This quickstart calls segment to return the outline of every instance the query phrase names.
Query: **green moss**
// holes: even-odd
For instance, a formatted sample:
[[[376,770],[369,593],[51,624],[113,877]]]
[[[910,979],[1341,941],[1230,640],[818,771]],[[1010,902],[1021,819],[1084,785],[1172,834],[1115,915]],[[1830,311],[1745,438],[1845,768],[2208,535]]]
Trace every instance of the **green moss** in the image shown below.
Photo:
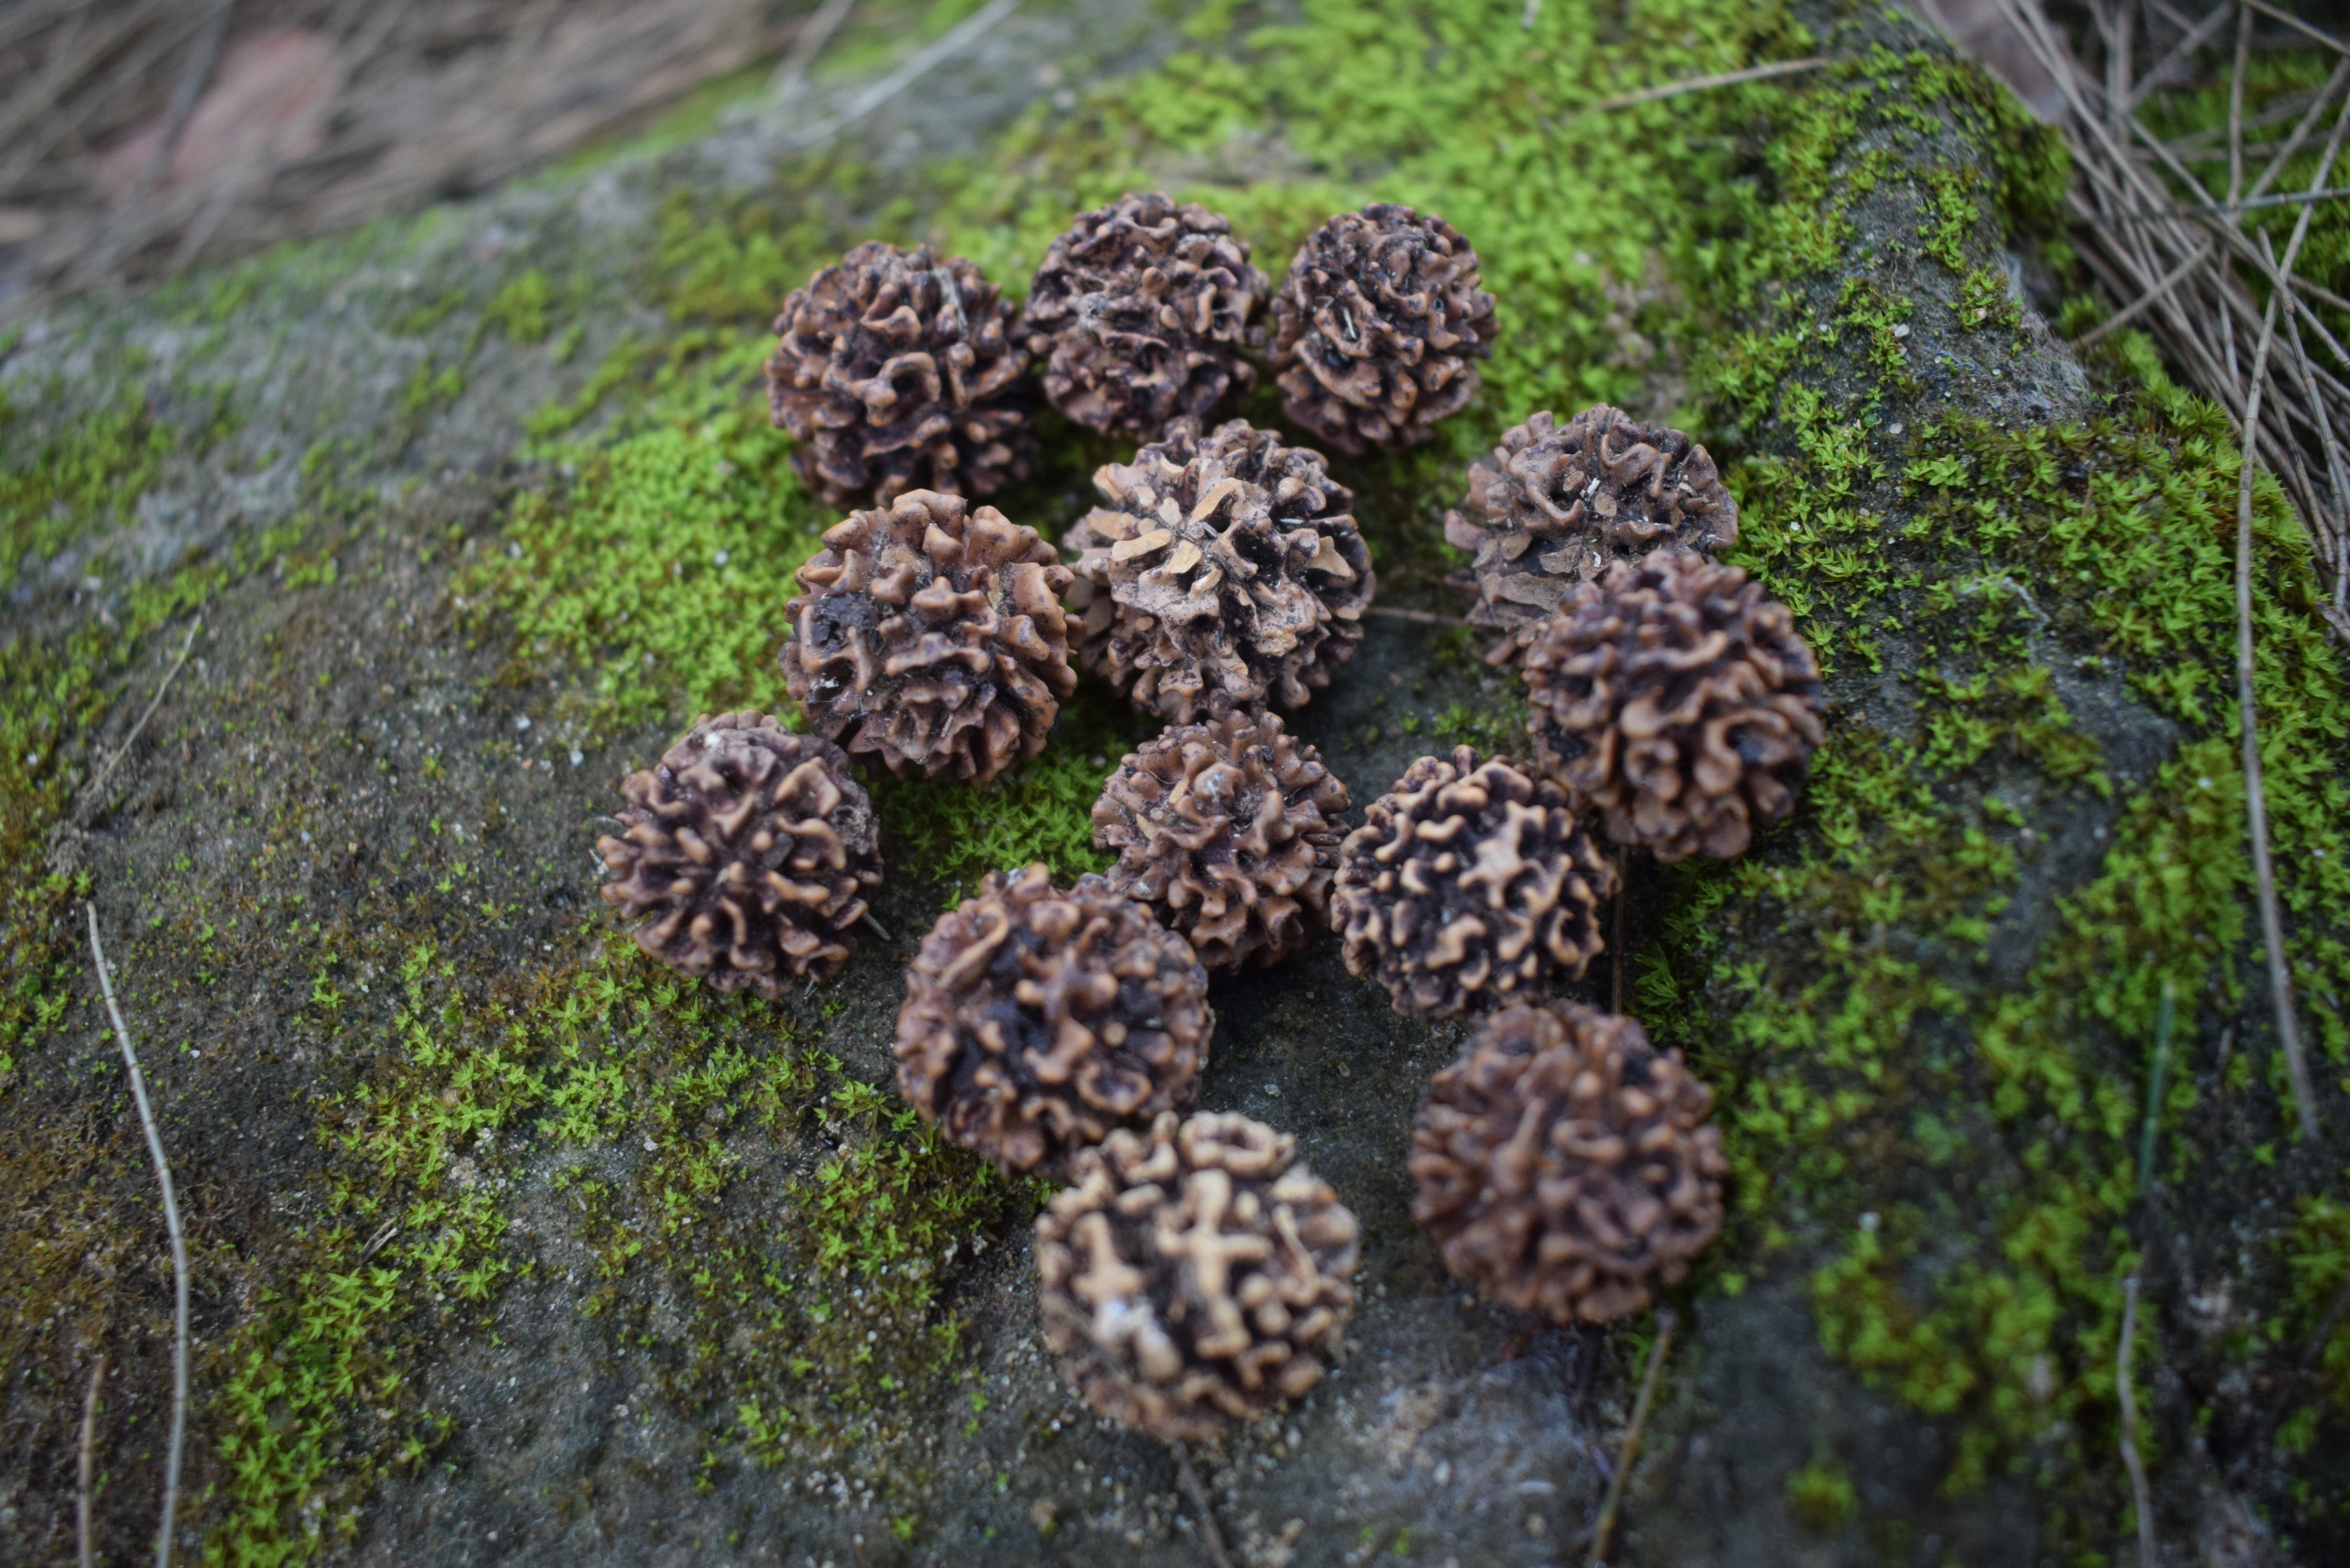
[[[1116,760],[1107,751],[1091,751],[1081,738],[1063,733],[1043,756],[980,788],[950,780],[884,780],[876,786],[885,830],[885,853],[920,878],[941,882],[950,901],[971,893],[986,874],[1043,861],[1064,885],[1083,873],[1106,870],[1115,857],[1094,848],[1090,812]]]
[[[764,318],[847,236],[934,234],[1015,288],[1072,211],[1164,176],[1231,213],[1272,271],[1328,212],[1378,196],[1440,210],[1477,244],[1504,324],[1481,400],[1427,450],[1347,468],[1389,583],[1441,575],[1440,517],[1466,457],[1525,412],[1606,400],[1667,410],[1727,457],[1745,513],[1740,558],[1795,609],[1837,680],[1887,693],[1876,722],[1841,713],[1797,819],[1736,864],[1664,872],[1665,940],[1640,955],[1643,1012],[1719,1082],[1738,1213],[1720,1281],[1798,1272],[1832,1353],[1962,1434],[1953,1488],[2030,1460],[2060,1501],[2110,1499],[2112,1368],[2144,1056],[2163,981],[2201,1019],[2234,1006],[2247,926],[2227,635],[2234,466],[2220,421],[2164,379],[2145,340],[2125,334],[2109,371],[2132,400],[2087,430],[2006,431],[1957,423],[1891,441],[1887,410],[1918,389],[1903,337],[1916,303],[1848,273],[1859,201],[1918,166],[1921,253],[1955,280],[1978,332],[2013,326],[1988,241],[2049,214],[2064,175],[2057,146],[1975,71],[1929,54],[1856,56],[1813,77],[1597,114],[1582,107],[1608,92],[1821,47],[1781,6],[1544,5],[1531,37],[1468,4],[1308,0],[1288,20],[1094,91],[1064,120],[1040,110],[989,153],[932,172],[924,203],[880,204],[853,162],[811,158],[757,199],[669,204],[638,290],[668,321],[610,348],[577,395],[533,421],[535,470],[495,545],[458,574],[468,625],[507,647],[507,679],[562,682],[567,710],[606,733],[739,703],[778,705],[775,609],[828,514],[800,494],[759,405]],[[955,1330],[937,1287],[977,1228],[1022,1202],[823,1056],[794,1010],[703,995],[602,940],[577,961],[521,979],[454,971],[420,946],[394,1033],[345,1037],[374,1066],[326,1117],[336,1198],[233,1348],[229,1561],[298,1558],[335,1533],[372,1476],[429,1455],[442,1432],[404,1386],[420,1338],[478,1331],[484,1303],[534,1262],[493,1193],[531,1157],[554,1158],[596,1254],[590,1300],[606,1333],[661,1350],[667,1388],[710,1424],[711,1447],[774,1464],[813,1434],[882,1430],[899,1393],[951,1373]],[[2310,616],[2303,547],[2262,482],[2259,680],[2277,836],[2313,1033],[2328,1063],[2345,1060],[2342,678]],[[985,870],[1045,858],[1064,877],[1097,863],[1084,813],[1128,732],[1094,693],[1075,705],[1046,755],[988,790],[880,782],[891,860],[962,888]],[[2126,777],[2067,707],[2079,690],[2142,701],[2179,726],[2181,747],[2155,773]],[[2010,908],[2054,821],[2108,830],[2098,870],[2034,930]],[[2184,1072],[2164,1104],[2166,1170],[2263,1171],[2261,1151],[2210,1150],[2180,1135],[2204,1087]],[[562,291],[515,280],[481,317],[517,337],[581,338]],[[813,1125],[837,1147],[751,1195],[743,1163],[760,1142],[795,1148]],[[2337,1251],[2329,1195],[2307,1208],[2291,1255],[2318,1282]],[[1516,744],[1506,702],[1440,716],[1436,740]],[[88,722],[88,680],[26,704],[35,739]],[[1824,1460],[1789,1495],[1841,1520],[1858,1504]],[[2273,1054],[2245,1052],[2232,1093],[2276,1111]],[[1048,423],[1047,472],[1080,476],[1094,450]],[[335,977],[308,975],[312,1027],[346,1032]],[[454,366],[428,375],[411,417],[454,395]],[[2293,1298],[2293,1323],[2314,1333],[2323,1282]],[[1198,17],[1201,42],[1230,36],[1231,7]],[[681,1326],[649,1315],[660,1294],[689,1303]]]
[[[1789,1474],[1785,1489],[1790,1511],[1805,1528],[1824,1534],[1840,1527],[1854,1512],[1857,1499],[1848,1475],[1830,1459],[1816,1459]]]
[[[2316,1350],[2314,1371],[2317,1389],[2341,1410],[2350,1410],[2350,1313],[2343,1310],[2344,1293],[2350,1290],[2350,1203],[2333,1197],[2304,1197],[2286,1251],[2292,1285],[2292,1303],[2284,1321]]]
[[[567,448],[547,456],[573,468],[575,476],[517,499],[498,550],[462,572],[457,590],[477,626],[497,625],[513,639],[509,680],[567,679],[566,712],[601,732],[741,706],[775,710],[785,705],[776,650],[785,629],[776,615],[795,590],[792,574],[816,548],[816,534],[833,518],[808,506],[761,410],[727,407],[704,418],[680,418],[606,445]]]
[[[322,1106],[318,1134],[334,1158],[325,1217],[296,1238],[306,1264],[241,1322],[224,1359],[234,1369],[218,1404],[224,1516],[208,1543],[208,1562],[297,1563],[357,1527],[355,1506],[380,1474],[431,1459],[448,1428],[418,1403],[409,1379],[416,1345],[437,1334],[476,1333],[504,1284],[539,1272],[535,1250],[512,1237],[504,1192],[538,1158],[555,1158],[554,1191],[573,1209],[594,1258],[592,1275],[561,1283],[616,1345],[656,1349],[651,1373],[664,1396],[708,1423],[711,1442],[770,1464],[797,1438],[869,1434],[899,1395],[957,1370],[961,1324],[940,1309],[941,1283],[993,1225],[1029,1199],[803,1038],[787,1012],[753,998],[719,996],[649,961],[620,934],[605,932],[577,962],[504,981],[468,975],[428,942],[409,949],[400,967],[404,995],[371,1074]],[[804,1168],[756,1169],[747,1162],[805,1147],[825,1150]],[[581,1158],[589,1148],[627,1150],[621,1168]],[[338,1035],[348,1027],[323,1007],[313,1027]]]
[[[14,587],[25,567],[51,556],[65,545],[101,527],[130,522],[138,497],[154,483],[166,460],[182,445],[182,431],[151,412],[148,392],[133,375],[110,399],[42,432],[24,429],[34,420],[16,403],[22,391],[0,392],[0,593]],[[196,434],[200,450],[226,429],[217,416]],[[64,401],[62,387],[52,385],[42,394],[45,405]]]
[[[543,271],[531,267],[504,283],[484,309],[473,337],[476,345],[492,327],[501,327],[513,342],[534,345],[543,341],[548,334],[548,310],[553,292]]]

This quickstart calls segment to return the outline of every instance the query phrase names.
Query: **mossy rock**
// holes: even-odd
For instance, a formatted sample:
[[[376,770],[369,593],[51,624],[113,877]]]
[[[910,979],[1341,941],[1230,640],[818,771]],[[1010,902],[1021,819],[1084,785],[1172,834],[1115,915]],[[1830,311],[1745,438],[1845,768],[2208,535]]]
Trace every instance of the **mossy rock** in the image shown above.
[[[453,207],[135,296],[62,306],[5,337],[8,632],[0,635],[0,1556],[69,1557],[83,1390],[101,1353],[99,1550],[115,1562],[147,1549],[167,1399],[171,1289],[143,1145],[82,947],[82,899],[104,922],[190,1218],[197,1365],[182,1552],[215,1562],[1197,1563],[1200,1523],[1163,1448],[1098,1428],[1040,1351],[1026,1231],[1038,1199],[923,1133],[888,1087],[900,967],[939,908],[1001,864],[1096,867],[1084,811],[1143,722],[1087,682],[1044,758],[984,792],[876,780],[891,870],[870,936],[838,980],[773,1003],[713,995],[645,961],[602,910],[590,848],[618,786],[700,711],[780,704],[778,607],[827,514],[798,489],[759,398],[764,317],[807,270],[858,237],[936,238],[1016,286],[1068,214],[1147,182],[1227,210],[1271,271],[1327,213],[1377,196],[1440,210],[1480,246],[1504,327],[1482,399],[1428,449],[1342,465],[1395,616],[1294,722],[1365,803],[1439,745],[1519,746],[1517,694],[1457,627],[1440,521],[1473,454],[1526,412],[1610,400],[1706,441],[1742,504],[1739,560],[1794,607],[1827,670],[1831,734],[1797,815],[1733,864],[1635,865],[1621,981],[1603,960],[1576,994],[1625,1004],[1718,1086],[1734,1215],[1688,1284],[1610,1562],[2057,1562],[2135,1551],[2114,1394],[2124,1280],[2145,1284],[2135,1368],[2162,1539],[2320,1563],[2349,1551],[2350,1333],[2324,1317],[2349,1274],[2349,706],[2300,531],[2265,475],[2257,482],[2259,711],[2293,971],[2320,1085],[2321,1144],[2295,1140],[2252,933],[2232,687],[2233,453],[2222,417],[2177,389],[2129,333],[2082,363],[2044,324],[2086,285],[2047,234],[2062,158],[1998,88],[1899,19],[1761,4],[1577,5],[1328,0],[1268,13],[1218,1],[1173,23],[1139,5],[1014,19],[977,59],[821,151],[757,110]],[[1364,1291],[1346,1367],[1284,1417],[1196,1456],[1225,1539],[1248,1563],[1581,1561],[1656,1323],[1550,1330],[1466,1298],[1410,1220],[1403,1155],[1419,1086],[1464,1035],[1401,1020],[1322,942],[1280,970],[1221,981],[1205,1102],[1281,1125],[1364,1220]],[[1118,447],[1046,417],[1039,471],[1000,506],[1057,533]],[[1593,101],[1652,81],[1821,53],[1816,72],[1607,113]],[[2137,1163],[2164,988],[2178,1018],[2150,1169]]]

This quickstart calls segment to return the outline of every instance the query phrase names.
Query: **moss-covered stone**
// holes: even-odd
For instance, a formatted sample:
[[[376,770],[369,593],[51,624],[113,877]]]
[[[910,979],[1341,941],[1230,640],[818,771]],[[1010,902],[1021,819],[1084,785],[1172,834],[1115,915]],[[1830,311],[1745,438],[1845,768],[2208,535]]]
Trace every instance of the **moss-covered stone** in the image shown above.
[[[1978,72],[1880,14],[1672,0],[1632,12],[1548,0],[1527,32],[1514,0],[1310,0],[1277,16],[1212,4],[1184,19],[1185,52],[996,126],[1006,99],[943,89],[909,122],[992,128],[927,162],[866,134],[811,154],[753,114],[678,143],[125,301],[66,306],[1,350],[12,626],[0,649],[1,1179],[25,1198],[0,1219],[0,1542],[31,1561],[67,1550],[81,1381],[106,1353],[102,1549],[123,1558],[150,1524],[171,1297],[139,1136],[78,951],[78,898],[106,919],[193,1223],[199,1355],[188,1545],[224,1563],[504,1556],[864,1562],[1196,1562],[1195,1526],[1162,1450],[1092,1427],[1035,1344],[1024,1220],[1035,1202],[918,1130],[885,1087],[900,964],[941,903],[999,864],[1096,865],[1084,811],[1143,722],[1088,687],[1040,760],[986,791],[886,784],[884,925],[834,984],[770,1004],[701,993],[617,941],[593,895],[595,816],[698,710],[778,702],[774,615],[827,515],[799,491],[757,401],[764,323],[781,293],[855,237],[937,238],[1016,287],[1070,213],[1149,182],[1228,211],[1271,269],[1329,212],[1377,197],[1440,210],[1478,245],[1505,328],[1480,402],[1416,453],[1346,465],[1389,603],[1447,613],[1440,520],[1468,458],[1524,413],[1607,400],[1695,431],[1726,462],[1743,510],[1738,559],[1797,610],[1830,675],[1832,734],[1797,816],[1730,866],[1633,867],[1623,993],[1721,1089],[1734,1220],[1696,1281],[1619,1532],[1627,1562],[2088,1559],[2129,1533],[2113,1395],[2122,1280],[2147,1282],[2137,1357],[2166,1540],[2256,1511],[2308,1562],[2343,1542],[2344,1256],[2350,707],[2291,514],[2260,481],[2257,679],[2279,865],[2330,1143],[2293,1143],[2251,944],[2230,676],[2234,462],[2224,428],[2126,333],[2084,368],[2042,323],[2082,281],[2039,235],[2065,175],[2054,144]],[[1347,1368],[1284,1420],[1202,1457],[1225,1532],[1253,1562],[1550,1562],[1582,1552],[1648,1334],[1545,1332],[1464,1301],[1409,1220],[1402,1157],[1418,1088],[1459,1037],[1398,1019],[1323,944],[1277,971],[1222,981],[1206,1102],[1282,1125],[1364,1220],[1365,1290]],[[1523,707],[1463,630],[1377,616],[1363,651],[1294,726],[1366,800],[1424,750],[1517,745]],[[1092,33],[1057,15],[1003,25],[1026,97],[1139,47],[1115,7]],[[1050,533],[1080,516],[1113,443],[1046,418],[1039,472],[1000,504]],[[1605,112],[1596,99],[1664,78],[1819,51],[1814,74]],[[2180,1018],[2149,1184],[2136,1168],[2155,1018],[2167,984]],[[201,606],[188,664],[103,792],[82,789],[145,708]]]

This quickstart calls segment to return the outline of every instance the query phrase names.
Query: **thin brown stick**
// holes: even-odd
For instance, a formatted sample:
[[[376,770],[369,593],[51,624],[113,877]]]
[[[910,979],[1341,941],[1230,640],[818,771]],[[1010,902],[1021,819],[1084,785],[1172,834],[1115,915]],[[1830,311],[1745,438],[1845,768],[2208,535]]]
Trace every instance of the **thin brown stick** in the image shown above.
[[[147,707],[124,740],[87,787],[85,798],[95,800],[99,790],[123,759],[158,708],[173,680],[186,661],[195,639],[202,628],[203,618],[200,612],[192,624],[179,653]]]
[[[1389,618],[1440,627],[1460,627],[1467,624],[1461,618],[1397,607],[1373,605],[1365,607],[1362,613]]]
[[[37,80],[21,90],[21,95],[0,111],[0,140],[13,140],[17,133],[35,123],[141,30],[163,17],[168,8],[162,0],[145,0],[109,17],[103,28],[86,44],[81,43],[77,26]]]
[[[1212,1505],[1191,1464],[1186,1448],[1179,1442],[1170,1444],[1177,1462],[1179,1480],[1201,1521],[1202,1543],[1213,1568],[1232,1568],[1216,1521]]]
[[[2252,13],[2249,8],[2240,10],[2237,47],[2231,74],[2228,135],[2230,171],[2227,205],[2232,213],[2242,198],[2243,170],[2242,165],[2243,95],[2252,27]]]
[[[2074,339],[2073,345],[2077,349],[2086,348],[2136,318],[2145,309],[2158,302],[2190,273],[2209,259],[2217,247],[2208,243],[2203,248],[2192,254],[2126,308]]]
[[[106,1357],[102,1352],[96,1358],[85,1398],[78,1449],[78,1478],[77,1500],[78,1568],[92,1568],[95,1561],[93,1534],[94,1434],[101,1388],[106,1368]]]
[[[1652,1405],[1660,1370],[1671,1342],[1677,1315],[1670,1307],[1659,1307],[1656,1315],[1657,1331],[1615,1469],[1611,1476],[1596,1528],[1587,1568],[1601,1568],[1631,1468],[1637,1458],[1640,1439]]]
[[[1825,56],[1788,61],[1773,62],[1731,72],[1677,81],[1597,101],[1586,107],[1592,111],[1607,111],[1696,92],[1773,78],[1809,71],[1830,62]]]
[[[785,145],[795,150],[820,145],[893,99],[934,67],[962,51],[999,23],[1016,12],[1024,0],[989,0],[987,4],[933,41],[914,51],[893,72],[859,92],[834,113],[787,140]]]
[[[2133,114],[2147,97],[2158,88],[2170,69],[2188,57],[2223,23],[2236,0],[2221,0],[2204,18],[2187,32],[2140,79],[2130,94],[2127,109]]]
[[[2274,151],[2259,178],[2246,194],[2248,199],[2259,199],[2282,174],[2288,162],[2315,127],[2327,103],[2345,80],[2350,80],[2350,56],[2345,56],[2313,100],[2283,143]]]
[[[2262,0],[2241,0],[2249,10],[2256,11],[2303,34],[2314,41],[2340,52],[2350,53],[2350,45],[2322,31],[2303,19]]]
[[[162,1508],[156,1541],[156,1568],[170,1568],[175,1525],[189,1389],[189,1278],[185,1241],[171,1170],[132,1043],[115,997],[94,904],[86,906],[91,950],[105,1003],[115,1032],[156,1173],[172,1254],[175,1292],[172,1414],[169,1430]]]
[[[2117,1393],[2121,1419],[2120,1451],[2131,1481],[2137,1528],[2141,1568],[2158,1568],[2150,1492],[2137,1443],[2138,1417],[2132,1370],[2140,1282],[2132,1274],[2125,1284],[2125,1312],[2117,1359]]]
[[[806,75],[828,40],[855,7],[856,0],[827,0],[803,25],[771,79],[770,92],[778,103],[787,103],[795,99],[805,84]]]
[[[2315,411],[2314,421],[2326,461],[2328,477],[2335,508],[2333,523],[2337,535],[2350,505],[2350,468],[2346,468],[2334,431],[2334,421],[2326,410],[2313,373],[2314,368],[2301,338],[2298,310],[2288,310],[2284,313],[2293,350],[2290,362],[2302,380],[2310,404]]]
[[[188,124],[209,82],[219,55],[234,0],[213,0],[196,45],[174,87],[163,121],[162,132],[138,173],[125,203],[129,207],[140,203],[163,176],[182,140]]]
[[[2109,20],[2106,29],[2106,89],[2108,112],[2117,130],[2129,118],[2132,95],[2133,36],[2134,13],[2127,3],[2106,6]]]
[[[2265,386],[2265,371],[2278,306],[2288,291],[2272,290],[2267,314],[2255,353],[2240,467],[2236,573],[2238,688],[2248,822],[2272,1001],[2303,1140],[2314,1140],[2318,1133],[2312,1087],[2296,1023],[2291,980],[2271,856],[2256,720],[2251,579],[2253,538],[2252,496],[2259,433],[2258,411]],[[2290,268],[2305,224],[2288,247],[2283,267]]]
[[[2230,209],[2209,203],[2183,202],[2180,207],[2187,212],[2224,220],[2230,213],[2324,202],[2350,197],[2350,186],[2306,192],[2263,195],[2256,198],[2248,196]],[[2139,224],[2172,222],[2171,213],[2148,213],[2141,215],[2128,215],[2114,220],[2120,224]]]

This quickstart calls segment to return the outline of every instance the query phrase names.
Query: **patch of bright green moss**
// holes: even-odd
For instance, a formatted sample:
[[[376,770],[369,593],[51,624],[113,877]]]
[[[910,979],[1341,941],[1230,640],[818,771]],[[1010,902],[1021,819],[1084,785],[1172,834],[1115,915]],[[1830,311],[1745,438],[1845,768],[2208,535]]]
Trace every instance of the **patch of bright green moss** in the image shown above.
[[[1789,1508],[1801,1524],[1813,1531],[1825,1534],[1840,1527],[1855,1510],[1857,1498],[1848,1475],[1830,1459],[1816,1459],[1789,1474],[1786,1489]]]
[[[536,1252],[510,1238],[506,1192],[548,1153],[559,1162],[553,1189],[574,1209],[595,1259],[591,1276],[550,1282],[619,1345],[649,1349],[662,1392],[708,1423],[711,1442],[771,1463],[788,1437],[866,1432],[896,1396],[955,1368],[961,1325],[940,1309],[941,1282],[1024,1196],[826,1053],[806,1047],[789,1014],[755,998],[722,996],[649,962],[622,935],[605,932],[576,964],[484,984],[424,942],[409,950],[400,970],[404,994],[374,1073],[323,1106],[318,1133],[336,1158],[325,1217],[300,1239],[311,1263],[243,1320],[224,1358],[234,1370],[217,1404],[225,1516],[208,1543],[208,1562],[298,1563],[357,1527],[356,1505],[379,1474],[428,1459],[448,1428],[417,1404],[407,1374],[420,1336],[482,1329],[484,1309],[511,1281],[538,1278]],[[627,1151],[620,1162],[579,1158],[590,1149]],[[649,1303],[662,1298],[679,1310],[658,1323]],[[768,1168],[805,1148],[822,1157]]]
[[[786,703],[776,654],[786,629],[780,610],[796,590],[792,575],[816,547],[816,535],[836,517],[807,505],[761,409],[732,407],[657,424],[608,445],[564,446],[546,454],[572,475],[518,497],[494,551],[462,572],[455,589],[481,626],[495,625],[512,638],[511,679],[567,678],[566,712],[602,732],[742,706],[775,710]]]
[[[134,374],[107,400],[47,431],[25,430],[34,417],[16,404],[26,389],[0,393],[0,593],[13,587],[24,568],[100,527],[130,522],[137,500],[159,477],[163,462],[182,445],[182,430],[150,410],[148,392]],[[229,418],[223,404],[194,435],[199,450],[226,431]],[[62,390],[52,385],[44,400],[58,400]]]

